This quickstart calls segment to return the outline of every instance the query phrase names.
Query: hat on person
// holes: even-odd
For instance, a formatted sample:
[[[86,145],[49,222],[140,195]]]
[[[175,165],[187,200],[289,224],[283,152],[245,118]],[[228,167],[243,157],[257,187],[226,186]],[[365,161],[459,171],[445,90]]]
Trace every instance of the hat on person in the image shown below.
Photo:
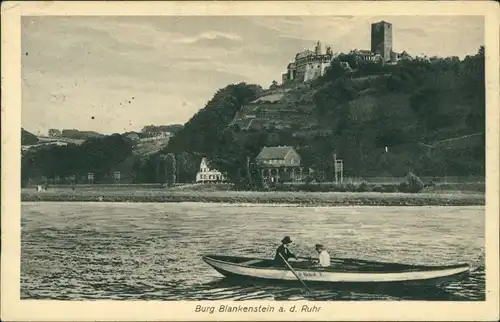
[[[315,247],[315,249],[325,249],[324,245],[322,244],[316,244]]]
[[[281,241],[281,243],[286,244],[292,243],[292,241],[289,236],[285,236]]]

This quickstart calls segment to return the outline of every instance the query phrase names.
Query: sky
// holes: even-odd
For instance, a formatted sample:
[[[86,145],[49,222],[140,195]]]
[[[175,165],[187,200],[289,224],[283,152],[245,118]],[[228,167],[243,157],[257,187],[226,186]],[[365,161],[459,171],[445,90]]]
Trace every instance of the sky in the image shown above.
[[[279,17],[275,16],[157,16],[153,17],[115,16],[40,16],[36,17],[22,17],[21,26],[22,127],[31,132],[44,134],[51,128],[88,130],[104,133],[122,133],[128,131],[139,131],[144,125],[184,124],[211,99],[216,91],[231,83],[246,82],[268,87],[273,80],[281,81],[281,75],[297,52],[313,48],[319,39],[325,48],[329,44],[334,52],[347,52],[353,49],[370,49],[370,24],[382,20],[393,23],[393,50],[397,52],[405,50],[412,55],[463,56],[475,54],[484,41],[484,21],[482,16],[298,16]]]

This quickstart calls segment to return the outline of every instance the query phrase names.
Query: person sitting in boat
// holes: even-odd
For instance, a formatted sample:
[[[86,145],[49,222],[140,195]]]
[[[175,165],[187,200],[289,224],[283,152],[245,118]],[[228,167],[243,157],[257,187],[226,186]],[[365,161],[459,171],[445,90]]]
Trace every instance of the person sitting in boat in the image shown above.
[[[288,244],[292,243],[292,241],[289,236],[285,236],[281,241],[282,244],[277,248],[276,254],[274,260],[277,264],[284,265],[283,260],[281,257],[282,255],[284,259],[288,261],[290,259],[288,258],[293,258],[297,259],[297,256],[292,253],[291,252],[288,248]]]
[[[317,267],[326,267],[330,266],[330,258],[329,254],[326,250],[323,244],[316,244],[315,246],[315,250],[318,252],[319,256],[318,262],[316,264]]]

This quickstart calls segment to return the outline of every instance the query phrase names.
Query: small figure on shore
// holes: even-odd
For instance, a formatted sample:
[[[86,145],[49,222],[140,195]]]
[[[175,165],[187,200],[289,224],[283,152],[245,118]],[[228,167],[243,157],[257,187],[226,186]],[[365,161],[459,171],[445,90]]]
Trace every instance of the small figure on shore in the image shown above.
[[[321,267],[326,267],[330,266],[330,256],[328,252],[326,250],[323,244],[316,244],[315,246],[315,250],[318,252],[319,256],[318,263],[317,261],[316,266]]]
[[[280,264],[280,265],[284,264],[280,254],[281,254],[288,262],[289,258],[293,258],[297,259],[297,256],[292,253],[291,252],[288,248],[288,244],[292,243],[292,241],[289,236],[285,236],[281,241],[282,244],[277,248],[276,253],[274,260],[276,264]]]

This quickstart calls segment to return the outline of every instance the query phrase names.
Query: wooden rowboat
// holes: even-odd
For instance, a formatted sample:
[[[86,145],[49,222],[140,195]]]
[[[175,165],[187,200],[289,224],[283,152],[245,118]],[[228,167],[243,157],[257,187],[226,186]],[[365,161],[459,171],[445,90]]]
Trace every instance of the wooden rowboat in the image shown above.
[[[430,266],[398,264],[352,259],[332,258],[330,267],[324,268],[312,267],[309,261],[288,261],[296,273],[304,282],[337,283],[378,283],[409,282],[434,282],[463,274],[469,272],[470,268],[469,264],[460,264],[444,266]],[[278,265],[272,260],[268,259],[215,255],[206,255],[202,257],[206,263],[223,275],[229,277],[236,277],[283,281],[297,281],[296,275],[284,265]]]

